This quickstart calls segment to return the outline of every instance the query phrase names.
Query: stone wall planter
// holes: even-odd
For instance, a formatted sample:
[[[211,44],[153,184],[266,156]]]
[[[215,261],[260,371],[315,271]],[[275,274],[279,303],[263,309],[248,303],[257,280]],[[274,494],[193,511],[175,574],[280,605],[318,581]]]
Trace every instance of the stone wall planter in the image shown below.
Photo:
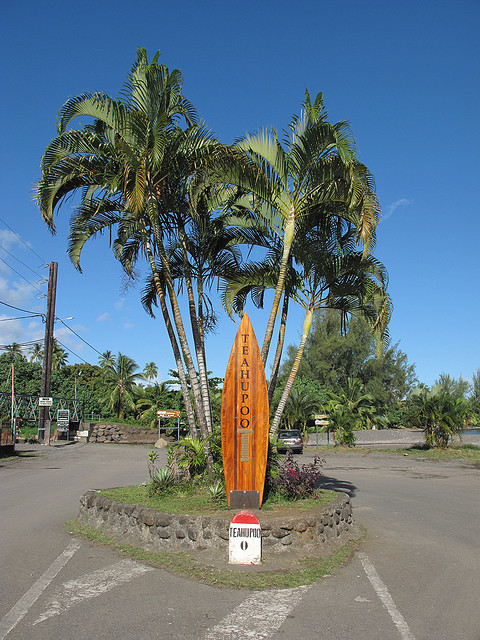
[[[79,518],[80,523],[91,526],[130,544],[156,551],[191,549],[202,550],[212,548],[223,550],[227,553],[229,524],[235,513],[234,509],[229,516],[188,515],[165,513],[135,505],[121,503],[101,495],[93,489],[81,496]],[[318,551],[338,541],[342,543],[358,535],[352,516],[352,509],[349,496],[340,492],[336,499],[311,511],[300,511],[292,515],[273,516],[261,511],[255,512],[261,524],[263,550],[274,553],[292,551],[304,553]]]
[[[96,443],[113,443],[144,444],[154,444],[158,438],[158,431],[140,427],[136,427],[128,425],[117,424],[91,423],[89,427],[89,441]]]

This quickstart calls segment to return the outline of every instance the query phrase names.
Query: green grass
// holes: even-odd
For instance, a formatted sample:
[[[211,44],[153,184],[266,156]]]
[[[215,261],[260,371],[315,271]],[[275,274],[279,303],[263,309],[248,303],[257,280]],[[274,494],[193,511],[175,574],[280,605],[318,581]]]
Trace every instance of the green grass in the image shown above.
[[[17,435],[22,438],[30,436],[37,436],[38,434],[38,427],[36,426],[23,426],[19,429],[17,429]]]
[[[151,495],[148,486],[141,485],[102,490],[100,494],[120,502],[130,504],[136,504],[162,512],[212,515],[228,514],[232,511],[227,507],[226,500],[215,504],[207,488],[191,483],[181,483],[159,494]],[[267,498],[262,507],[262,511],[270,511],[276,509],[288,509],[309,510],[332,501],[336,496],[335,492],[323,490],[319,490],[316,499],[310,499],[291,501],[276,495]]]
[[[290,569],[276,570],[264,569],[263,565],[260,570],[246,571],[225,567],[219,567],[202,561],[190,554],[179,552],[165,552],[161,553],[149,551],[142,548],[124,544],[91,527],[79,524],[76,519],[66,523],[68,531],[87,538],[93,544],[107,546],[136,561],[166,570],[189,579],[211,585],[239,589],[262,590],[274,588],[290,588],[313,583],[326,576],[330,576],[348,561],[361,540],[351,541],[325,558],[318,556],[306,556],[293,561]],[[364,531],[362,539],[366,536]]]
[[[393,452],[398,454],[424,458],[435,461],[435,460],[442,461],[457,460],[465,462],[469,464],[480,465],[480,446],[469,444],[466,445],[452,446],[446,449],[428,448],[421,446],[416,446],[404,449],[388,450],[389,454]]]
[[[13,454],[4,455],[4,454],[0,452],[0,459],[3,461],[7,461],[17,459],[21,459],[35,457],[43,457],[45,454],[30,451],[22,452],[15,451]]]
[[[338,446],[324,446],[316,448],[311,448],[317,452],[350,454],[362,452],[391,454],[424,458],[433,461],[444,461],[457,460],[469,464],[480,466],[480,446],[469,444],[451,446],[446,449],[428,448],[423,445],[417,445],[406,448],[394,448],[390,449],[382,448],[373,448],[357,446],[351,448]]]

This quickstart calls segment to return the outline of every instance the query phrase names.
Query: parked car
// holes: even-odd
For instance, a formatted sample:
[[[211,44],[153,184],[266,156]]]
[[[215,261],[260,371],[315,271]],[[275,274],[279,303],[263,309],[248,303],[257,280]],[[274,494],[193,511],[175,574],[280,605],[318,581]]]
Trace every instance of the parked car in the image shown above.
[[[303,441],[301,433],[298,429],[284,429],[279,431],[278,436],[277,451],[280,453],[284,453],[289,450],[290,451],[299,453],[303,453]]]

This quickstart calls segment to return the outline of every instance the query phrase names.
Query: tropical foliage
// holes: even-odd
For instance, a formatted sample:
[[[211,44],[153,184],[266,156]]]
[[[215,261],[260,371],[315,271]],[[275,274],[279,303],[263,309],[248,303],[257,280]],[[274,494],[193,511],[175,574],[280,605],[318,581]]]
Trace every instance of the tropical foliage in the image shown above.
[[[132,409],[135,405],[135,397],[137,393],[137,388],[136,381],[142,378],[141,374],[137,372],[138,366],[133,359],[123,354],[119,353],[112,363],[110,363],[104,367],[102,378],[106,393],[105,397],[111,410],[113,410],[119,419],[124,419],[126,408]]]
[[[354,430],[371,428],[374,422],[374,418],[376,410],[373,397],[369,394],[364,392],[363,386],[358,378],[348,378],[346,387],[339,392],[335,392],[331,391],[328,395],[328,400],[322,407],[324,411],[329,417],[329,429],[335,432],[335,438],[337,443],[352,446],[355,442],[355,437]]]
[[[73,262],[80,270],[80,256],[86,241],[108,230],[112,235],[114,253],[130,276],[135,277],[135,266],[141,259],[149,267],[149,273],[145,303],[150,311],[153,304],[159,304],[174,354],[190,427],[193,432],[197,422],[206,443],[212,426],[203,337],[208,325],[205,321],[202,272],[192,273],[188,243],[192,236],[189,228],[205,224],[201,217],[210,215],[209,207],[193,210],[189,203],[188,182],[196,166],[215,151],[217,143],[203,126],[198,124],[195,109],[182,94],[181,73],[158,63],[158,53],[149,64],[145,50],[140,49],[126,84],[123,100],[114,100],[105,94],[85,94],[69,100],[61,109],[57,122],[58,136],[49,144],[42,161],[42,178],[37,189],[37,198],[43,218],[54,229],[53,215],[68,194],[80,192],[80,203],[72,220],[68,251]],[[178,277],[187,292],[190,320],[197,367],[191,352],[175,286]],[[68,128],[76,117],[89,117],[93,121],[78,130]],[[190,378],[191,397],[187,388],[186,373]],[[212,463],[207,443],[207,459]],[[196,277],[197,284],[196,299],[194,285]]]
[[[353,316],[343,328],[340,314],[334,310],[323,310],[316,313],[312,329],[305,346],[304,356],[300,364],[298,375],[303,384],[315,385],[319,404],[324,406],[330,394],[341,394],[347,391],[350,380],[357,380],[362,392],[371,396],[375,409],[375,418],[373,422],[377,427],[388,426],[401,426],[404,418],[404,402],[415,386],[416,379],[414,366],[408,363],[407,355],[399,350],[397,345],[386,344],[381,355],[377,355],[376,339],[367,323]],[[287,349],[287,357],[280,372],[278,385],[282,387],[285,383],[297,354],[297,347],[292,346]]]
[[[415,371],[398,347],[389,344],[388,327],[392,306],[387,290],[388,278],[385,267],[372,256],[380,213],[372,174],[358,159],[352,132],[346,122],[330,123],[321,92],[312,100],[307,90],[300,114],[294,116],[283,136],[272,129],[249,134],[232,146],[222,145],[200,121],[192,104],[184,97],[181,72],[160,64],[158,52],[149,63],[145,49],[139,49],[120,100],[102,93],[84,94],[67,100],[57,116],[57,134],[45,150],[36,198],[44,220],[54,231],[54,215],[71,195],[77,194],[79,203],[71,218],[68,253],[77,269],[86,242],[108,232],[114,254],[130,279],[143,278],[142,303],[149,314],[161,313],[175,360],[175,377],[183,394],[181,403],[170,385],[156,383],[158,371],[154,362],[147,363],[141,375],[130,357],[105,351],[99,361],[103,394],[117,416],[135,415],[153,425],[156,412],[167,401],[172,409],[180,406],[192,434],[202,434],[197,443],[204,453],[206,467],[213,474],[212,436],[218,417],[220,390],[209,378],[205,338],[215,327],[217,309],[212,295],[219,286],[224,307],[229,315],[243,314],[248,299],[269,309],[262,349],[264,366],[271,352],[273,363],[268,393],[273,404],[271,431],[274,435],[282,420],[297,425],[327,402],[338,433],[359,426],[399,424],[415,379]],[[288,350],[286,362],[281,366],[287,318],[293,304],[304,309],[304,321],[299,346]],[[315,398],[300,397],[305,380],[314,380],[321,389]],[[59,349],[55,361],[59,373],[66,368],[67,354]],[[141,379],[152,384],[142,389],[137,382]],[[40,351],[31,354],[33,362],[40,357]]]
[[[412,393],[410,405],[411,417],[412,422],[418,426],[423,428],[425,432],[426,445],[442,448],[446,448],[454,435],[465,426],[468,413],[468,406],[463,396],[456,397],[444,386],[437,384],[431,389],[419,388]]]

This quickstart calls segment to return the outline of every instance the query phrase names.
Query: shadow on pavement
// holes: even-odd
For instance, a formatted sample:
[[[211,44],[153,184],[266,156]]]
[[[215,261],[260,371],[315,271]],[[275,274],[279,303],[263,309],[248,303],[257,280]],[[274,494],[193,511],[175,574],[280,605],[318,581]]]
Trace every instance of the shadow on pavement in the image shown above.
[[[357,487],[350,482],[327,476],[324,475],[319,479],[318,484],[319,488],[341,492],[345,493],[351,498],[355,497],[357,489]]]

